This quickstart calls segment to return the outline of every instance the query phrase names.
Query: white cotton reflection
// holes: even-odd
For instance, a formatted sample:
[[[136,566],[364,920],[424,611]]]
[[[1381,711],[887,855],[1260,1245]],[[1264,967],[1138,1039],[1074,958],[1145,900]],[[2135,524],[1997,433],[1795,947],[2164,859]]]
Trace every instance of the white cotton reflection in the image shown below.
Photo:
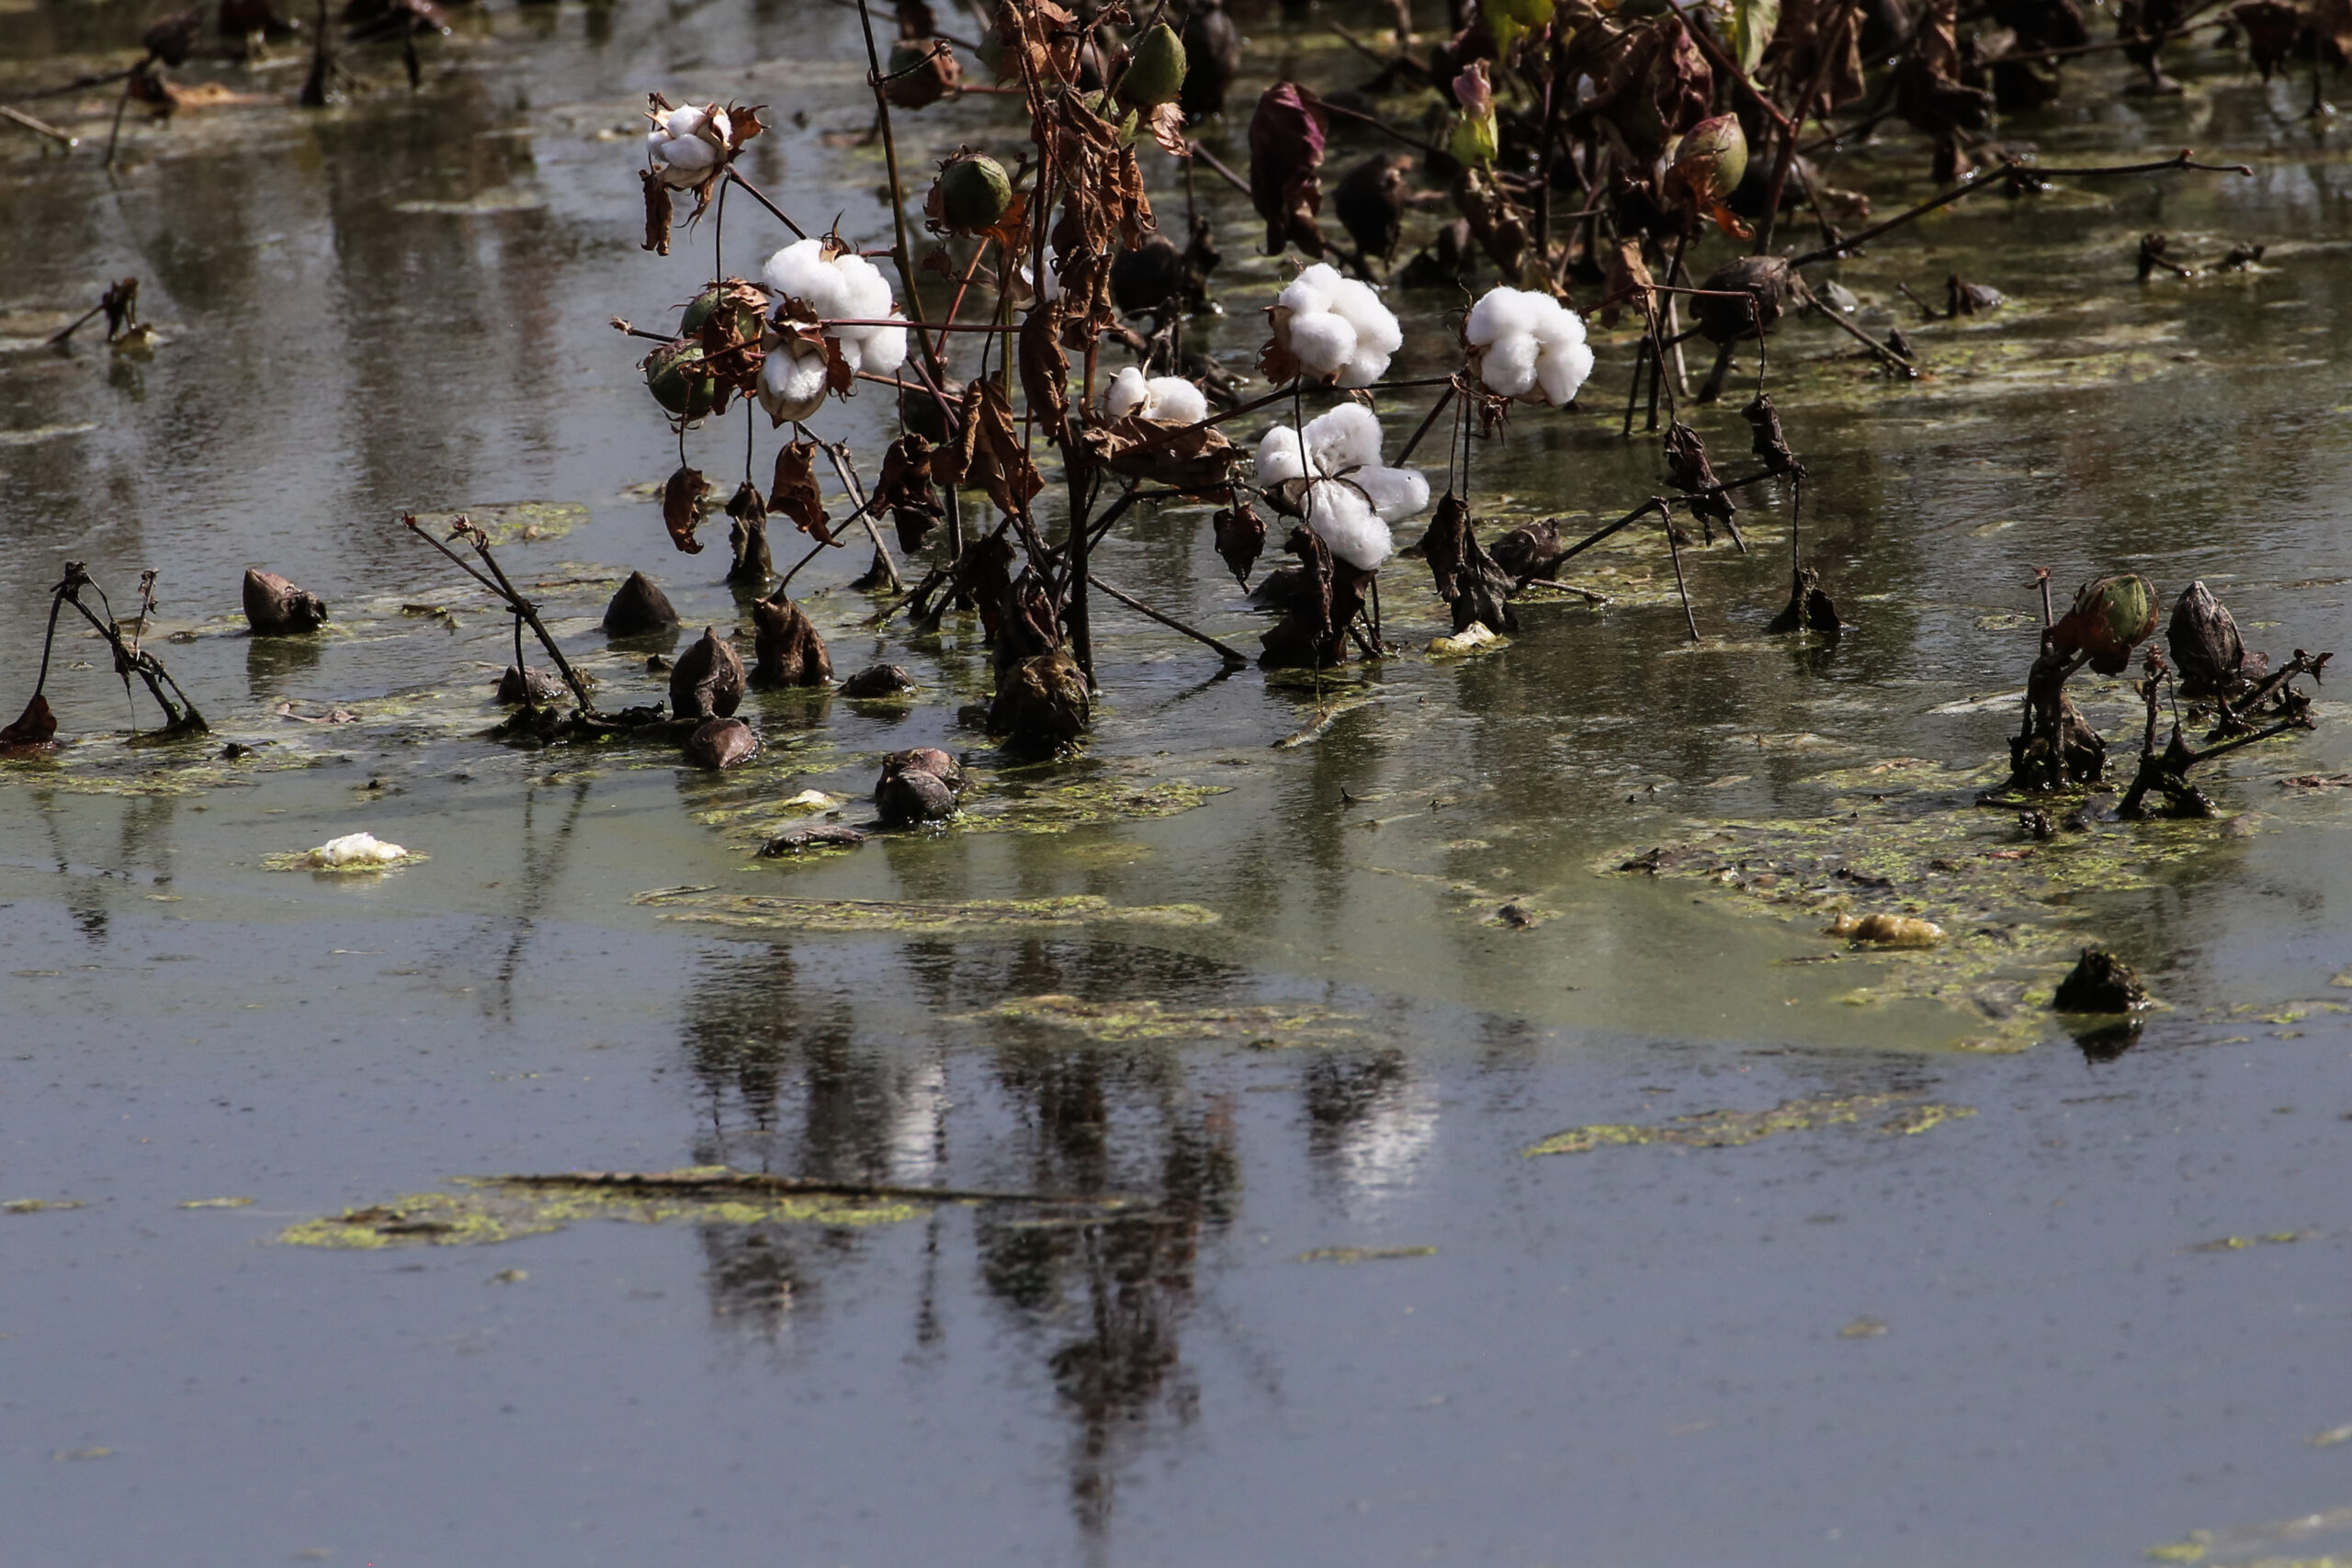
[[[1438,1095],[1434,1085],[1409,1078],[1385,1087],[1362,1116],[1351,1123],[1337,1141],[1338,1169],[1351,1199],[1375,1203],[1401,1194],[1417,1180],[1430,1153],[1438,1124]]]
[[[888,1144],[892,1181],[902,1184],[923,1184],[936,1179],[943,1161],[944,1117],[949,1106],[944,1066],[935,1061],[912,1069],[900,1082],[890,1122]]]

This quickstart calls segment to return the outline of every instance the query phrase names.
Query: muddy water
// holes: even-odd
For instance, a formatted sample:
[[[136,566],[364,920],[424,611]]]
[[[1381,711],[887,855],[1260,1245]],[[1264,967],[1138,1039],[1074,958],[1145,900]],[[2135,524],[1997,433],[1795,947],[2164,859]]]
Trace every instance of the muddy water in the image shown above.
[[[220,74],[236,101],[130,130],[120,175],[7,141],[0,369],[0,671],[14,711],[61,560],[84,559],[120,604],[144,568],[162,571],[156,645],[215,727],[209,741],[146,748],[94,641],[69,636],[50,687],[73,745],[0,776],[1,1499],[26,1562],[628,1562],[738,1551],[796,1562],[2128,1562],[2168,1542],[2233,1563],[2352,1550],[2346,1272],[2351,873],[2335,792],[2282,782],[2348,767],[2340,722],[2218,769],[2222,823],[2093,830],[2038,848],[1973,798],[2008,728],[2038,616],[2029,570],[2207,580],[2273,656],[2346,638],[2352,186],[2342,142],[2212,58],[2179,101],[2148,104],[2093,71],[2068,107],[2006,128],[2058,164],[2195,145],[2254,176],[2141,177],[1965,207],[1839,268],[1873,332],[1899,323],[1936,374],[1889,385],[1818,321],[1779,335],[1770,381],[1809,468],[1802,530],[1853,628],[1835,645],[1773,639],[1794,496],[1758,495],[1745,537],[1684,552],[1702,642],[1688,647],[1662,536],[1629,531],[1570,577],[1611,601],[1529,604],[1507,649],[1303,679],[1218,674],[1192,645],[1098,606],[1104,699],[1082,760],[1014,768],[956,717],[987,688],[976,626],[874,630],[847,551],[800,579],[843,673],[888,658],[922,682],[911,705],[761,695],[762,761],[716,780],[647,750],[513,750],[483,739],[512,628],[393,519],[471,511],[609,699],[652,700],[651,644],[607,645],[594,622],[626,569],[653,572],[696,630],[742,620],[713,558],[670,552],[650,492],[676,459],[608,317],[662,321],[707,266],[713,225],[663,263],[639,251],[631,118],[648,88],[776,104],[751,176],[813,220],[883,240],[850,15],[825,6],[493,10],[426,51],[427,86],[303,118],[277,103],[299,66]],[[1618,332],[1579,415],[1522,418],[1473,462],[1483,512],[1598,525],[1661,484],[1652,446],[1617,438],[1630,343]],[[854,822],[878,752],[918,743],[968,751],[979,784],[962,825],[803,862],[752,854],[813,788]],[[830,1181],[1026,1195],[976,1201],[631,1203],[451,1184],[463,1176],[719,1166]],[[1248,647],[1261,626],[1209,548],[1204,512],[1170,507],[1121,530],[1101,573]],[[38,86],[110,63],[141,18],[93,6],[0,12],[6,80]],[[2096,940],[2134,957],[2165,1005],[2136,1037],[2076,1039],[2045,1008],[2073,948]],[[1209,345],[1246,367],[1271,279],[1244,209],[1202,182],[1228,255]],[[164,341],[148,358],[38,349],[110,278],[134,275]],[[328,633],[295,647],[242,636],[234,587],[248,564],[286,572],[335,607]],[[1952,927],[1936,954],[1857,955],[1817,933],[1836,908],[1913,908]],[[426,857],[376,877],[276,871],[271,858],[366,827]],[[2249,273],[2137,287],[2132,247],[2154,228],[2195,259],[2267,242]],[[1832,165],[1888,209],[1919,190],[1917,149],[1894,140]],[[918,118],[908,158],[1007,135],[978,98]],[[1443,627],[1411,561],[1385,573],[1389,636],[1415,649]],[[1986,318],[1923,326],[1894,285],[1939,300],[1953,271],[2010,297]],[[1330,35],[1251,26],[1314,80],[1352,79]],[[1408,373],[1439,367],[1446,299],[1407,296]],[[819,428],[875,452],[888,412],[869,393]],[[778,235],[737,204],[722,255],[748,272]],[[725,489],[743,436],[731,421],[689,447]],[[1746,444],[1729,406],[1696,416],[1724,464]],[[2114,683],[2086,704],[2119,746],[2133,716]],[[1689,851],[1655,877],[1614,868],[1657,846]],[[51,111],[103,138],[101,98]],[[1426,405],[1384,406],[1395,447]]]

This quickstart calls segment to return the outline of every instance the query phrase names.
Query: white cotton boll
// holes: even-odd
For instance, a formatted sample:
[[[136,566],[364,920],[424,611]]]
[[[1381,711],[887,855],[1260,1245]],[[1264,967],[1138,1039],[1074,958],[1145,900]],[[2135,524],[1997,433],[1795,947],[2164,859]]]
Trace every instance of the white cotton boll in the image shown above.
[[[1375,570],[1393,549],[1393,535],[1363,494],[1342,480],[1322,479],[1309,485],[1306,499],[1307,526],[1328,545],[1334,557],[1362,570]]]
[[[1317,315],[1329,313],[1331,308],[1329,286],[1342,281],[1335,271],[1326,265],[1317,264],[1306,269],[1278,294],[1276,304],[1296,315]]]
[[[827,307],[838,303],[838,271],[822,262],[820,241],[808,238],[774,253],[763,268],[763,278],[772,294],[780,301],[786,298],[798,299],[826,316],[841,313]]]
[[[1498,284],[1475,304],[1464,328],[1465,340],[1475,346],[1487,346],[1506,336],[1532,333],[1536,325],[1539,296]]]
[[[1348,478],[1364,491],[1365,497],[1383,520],[1390,523],[1417,514],[1430,504],[1430,488],[1426,477],[1418,469],[1367,466],[1357,469]]]
[[[1390,362],[1390,353],[1360,346],[1337,374],[1336,385],[1343,389],[1355,389],[1372,386],[1385,374]]]
[[[1106,393],[1106,412],[1114,422],[1142,413],[1152,399],[1149,385],[1140,370],[1131,367],[1120,370]]]
[[[1266,487],[1304,477],[1306,469],[1298,433],[1287,425],[1276,425],[1261,440],[1254,459],[1256,479],[1260,486]]]
[[[1356,351],[1356,332],[1347,321],[1332,313],[1293,316],[1288,326],[1291,351],[1307,374],[1317,378],[1333,377],[1346,367]]]
[[[1544,349],[1539,360],[1538,376],[1545,399],[1555,406],[1564,406],[1574,400],[1592,370],[1594,360],[1593,351],[1581,341]]]
[[[1148,384],[1149,403],[1147,417],[1159,421],[1185,424],[1196,423],[1207,417],[1208,410],[1205,396],[1195,384],[1181,377],[1153,378]]]
[[[653,162],[661,170],[663,182],[673,188],[685,189],[700,184],[719,160],[718,150],[698,138],[688,137],[664,141],[653,150]]]
[[[822,349],[801,339],[794,338],[778,343],[767,352],[757,384],[757,397],[775,425],[811,417],[822,406],[827,391],[827,362]]]

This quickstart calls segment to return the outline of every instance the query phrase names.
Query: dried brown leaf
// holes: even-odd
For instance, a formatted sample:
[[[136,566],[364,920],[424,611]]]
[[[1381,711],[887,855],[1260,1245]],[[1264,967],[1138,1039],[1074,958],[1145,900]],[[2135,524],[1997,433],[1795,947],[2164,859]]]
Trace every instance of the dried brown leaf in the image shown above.
[[[699,553],[705,547],[695,536],[707,504],[710,487],[701,472],[689,467],[681,466],[664,484],[662,507],[664,524],[677,549],[686,553]]]

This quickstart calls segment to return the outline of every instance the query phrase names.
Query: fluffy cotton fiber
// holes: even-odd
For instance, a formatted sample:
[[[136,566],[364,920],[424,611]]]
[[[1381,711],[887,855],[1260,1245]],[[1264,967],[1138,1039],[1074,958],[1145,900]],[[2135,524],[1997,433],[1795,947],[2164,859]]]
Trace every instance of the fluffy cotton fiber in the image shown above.
[[[772,334],[757,384],[757,397],[775,425],[812,417],[822,405],[828,389],[826,357],[820,345],[793,335]]]
[[[1205,395],[1193,382],[1180,377],[1146,378],[1140,370],[1131,367],[1121,370],[1106,393],[1106,411],[1113,421],[1132,417],[1183,424],[1195,423],[1208,416]]]
[[[655,113],[653,125],[646,139],[650,163],[671,187],[684,189],[699,185],[720,162],[722,146],[729,137],[731,129],[728,115],[716,105],[688,106]]]
[[[315,867],[329,868],[389,864],[406,858],[408,852],[403,847],[378,840],[372,834],[363,831],[336,838],[308,852],[308,861]]]
[[[812,237],[784,248],[768,258],[763,278],[775,299],[797,299],[824,320],[879,320],[897,316],[896,303],[888,282],[868,260],[849,251],[827,258],[821,242]],[[886,374],[897,369],[907,357],[907,328],[895,325],[828,327],[825,332],[838,341],[850,369]]]
[[[1279,425],[1265,435],[1255,456],[1256,479],[1261,488],[1306,477],[1306,522],[1339,558],[1363,571],[1378,567],[1394,547],[1389,524],[1424,510],[1430,501],[1428,481],[1418,469],[1386,468],[1381,462],[1381,431],[1375,415],[1358,403],[1344,403],[1306,424],[1303,432]]]
[[[1488,389],[1498,395],[1562,406],[1572,400],[1589,375],[1594,362],[1582,319],[1552,296],[1498,285],[1475,304],[1464,329],[1473,370]]]
[[[1308,377],[1351,389],[1371,385],[1386,370],[1392,355],[1402,345],[1402,333],[1395,316],[1366,283],[1344,277],[1325,263],[1307,266],[1276,299],[1275,336],[1288,347]]]

